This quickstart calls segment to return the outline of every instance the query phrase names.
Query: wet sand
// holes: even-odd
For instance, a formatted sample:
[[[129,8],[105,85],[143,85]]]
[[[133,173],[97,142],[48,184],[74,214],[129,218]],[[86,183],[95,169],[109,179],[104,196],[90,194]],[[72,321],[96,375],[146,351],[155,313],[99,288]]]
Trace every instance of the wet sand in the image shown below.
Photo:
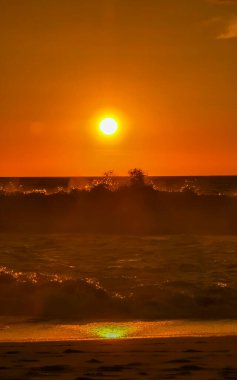
[[[199,379],[217,380],[222,379],[237,379],[237,337],[225,336],[227,337],[210,337],[138,339],[124,339],[64,342],[0,343],[0,379],[7,380],[16,380],[41,379],[45,378],[73,380],[108,379]]]

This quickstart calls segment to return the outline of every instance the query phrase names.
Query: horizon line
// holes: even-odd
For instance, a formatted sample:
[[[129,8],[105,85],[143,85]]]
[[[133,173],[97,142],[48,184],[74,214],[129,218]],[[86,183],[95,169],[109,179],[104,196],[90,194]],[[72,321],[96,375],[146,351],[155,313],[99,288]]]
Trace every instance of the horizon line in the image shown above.
[[[96,174],[98,175],[64,175],[66,176],[60,175],[55,175],[51,176],[47,175],[45,176],[41,175],[31,176],[22,176],[24,175],[16,176],[0,176],[0,179],[17,178],[15,179],[26,178],[56,178],[89,178],[102,177],[105,175],[103,174],[99,174],[101,175]],[[169,175],[154,174],[148,175],[150,174],[145,174],[145,176],[150,177],[162,177],[166,178],[171,177],[236,177],[237,173],[235,174],[189,174]],[[125,175],[117,175],[115,174],[111,176],[114,177],[129,177],[129,174]]]

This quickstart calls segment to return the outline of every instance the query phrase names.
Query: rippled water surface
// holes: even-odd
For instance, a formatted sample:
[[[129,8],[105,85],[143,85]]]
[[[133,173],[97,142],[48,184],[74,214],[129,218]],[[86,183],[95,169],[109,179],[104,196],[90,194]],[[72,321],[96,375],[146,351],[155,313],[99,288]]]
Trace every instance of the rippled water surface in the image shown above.
[[[24,314],[35,317],[85,319],[117,319],[206,318],[237,318],[237,236],[168,236],[146,237],[124,236],[84,236],[76,234],[56,235],[21,235],[5,234],[0,236],[0,299],[2,303],[1,315],[20,315]]]

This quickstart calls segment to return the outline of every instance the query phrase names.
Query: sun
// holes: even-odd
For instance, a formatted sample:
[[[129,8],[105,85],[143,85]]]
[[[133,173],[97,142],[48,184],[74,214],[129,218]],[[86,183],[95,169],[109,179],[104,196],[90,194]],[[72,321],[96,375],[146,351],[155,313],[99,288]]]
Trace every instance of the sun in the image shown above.
[[[106,118],[101,121],[99,127],[101,132],[106,135],[110,136],[113,135],[117,132],[118,128],[118,122],[113,118],[108,117],[110,118]]]

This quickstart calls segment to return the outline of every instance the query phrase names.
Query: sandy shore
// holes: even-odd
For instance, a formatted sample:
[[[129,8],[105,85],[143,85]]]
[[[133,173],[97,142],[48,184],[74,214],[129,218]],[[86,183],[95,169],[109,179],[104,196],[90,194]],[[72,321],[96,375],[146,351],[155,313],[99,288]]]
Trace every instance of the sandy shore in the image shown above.
[[[227,379],[237,379],[237,337],[194,338],[128,339],[68,342],[0,343],[0,379],[7,380],[18,380],[50,378],[70,380],[111,379],[136,379],[140,378],[149,379],[206,379],[210,380]]]

